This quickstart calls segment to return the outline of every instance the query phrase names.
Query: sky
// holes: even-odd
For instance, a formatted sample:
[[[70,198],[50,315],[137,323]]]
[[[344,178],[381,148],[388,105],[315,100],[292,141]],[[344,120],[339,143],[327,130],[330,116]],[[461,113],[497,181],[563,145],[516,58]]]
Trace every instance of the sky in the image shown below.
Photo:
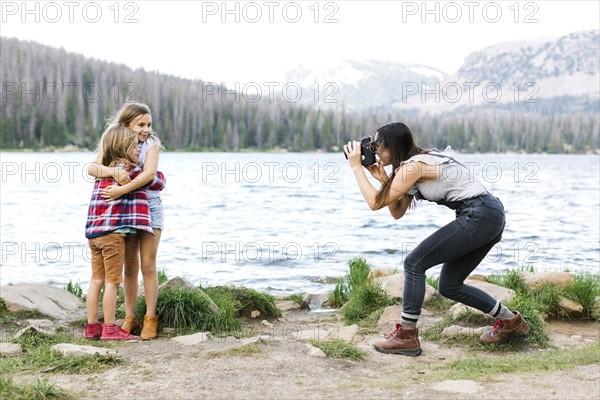
[[[110,1],[0,1],[1,22],[0,31],[1,36],[34,41],[99,59],[182,77],[226,84],[280,81],[286,72],[300,66],[319,68],[344,60],[363,60],[372,59],[430,66],[449,74],[456,72],[469,54],[506,41],[563,36],[576,31],[600,28],[600,1],[315,1]]]

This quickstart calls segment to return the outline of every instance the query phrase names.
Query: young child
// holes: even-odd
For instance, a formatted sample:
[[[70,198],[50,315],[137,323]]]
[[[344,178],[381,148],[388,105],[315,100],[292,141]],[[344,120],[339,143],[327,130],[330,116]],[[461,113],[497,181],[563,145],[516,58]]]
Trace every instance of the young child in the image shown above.
[[[152,234],[142,230],[127,248],[124,275],[124,288],[126,315],[123,329],[130,333],[141,326],[135,315],[138,286],[138,276],[140,268],[140,257],[146,304],[146,312],[144,316],[141,334],[141,339],[154,339],[157,335],[158,317],[156,313],[156,306],[158,295],[157,252],[163,228],[163,208],[159,190],[148,187],[146,191],[151,215]],[[161,142],[152,130],[152,116],[149,108],[146,104],[132,102],[124,104],[110,120],[110,124],[118,124],[131,129],[138,135],[141,150],[139,157],[143,170],[133,181],[125,173],[100,167],[96,164],[88,168],[88,174],[97,177],[112,177],[123,186],[111,185],[104,189],[102,193],[103,197],[108,200],[114,200],[132,191],[143,187],[153,180],[158,171],[159,152],[162,148]],[[139,253],[135,250],[134,245],[139,246]]]
[[[87,315],[88,322],[85,327],[84,337],[105,340],[131,340],[139,338],[125,331],[115,323],[117,290],[122,278],[126,244],[125,237],[130,236],[142,231],[152,233],[149,209],[145,190],[133,191],[115,201],[106,202],[100,193],[104,188],[115,183],[111,178],[95,180],[87,218],[86,231],[92,258],[92,276],[86,299]],[[138,175],[141,169],[135,167],[138,162],[139,151],[137,135],[129,129],[118,125],[111,125],[103,134],[100,142],[102,166],[129,171]],[[104,324],[98,322],[98,306],[100,293],[103,285],[105,289],[103,300]],[[165,181],[160,173],[151,185],[159,191]]]

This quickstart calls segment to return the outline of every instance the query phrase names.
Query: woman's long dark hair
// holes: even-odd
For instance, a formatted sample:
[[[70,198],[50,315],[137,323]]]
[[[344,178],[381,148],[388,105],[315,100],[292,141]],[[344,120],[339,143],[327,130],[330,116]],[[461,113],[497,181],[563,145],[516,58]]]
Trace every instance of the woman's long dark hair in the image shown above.
[[[376,208],[382,208],[390,191],[391,184],[396,174],[396,170],[400,167],[401,162],[405,161],[418,154],[423,154],[428,152],[428,150],[423,149],[416,145],[412,132],[404,123],[398,122],[394,122],[385,125],[376,130],[374,145],[378,148],[388,148],[391,158],[392,172],[388,179],[382,186],[377,194],[375,204]]]

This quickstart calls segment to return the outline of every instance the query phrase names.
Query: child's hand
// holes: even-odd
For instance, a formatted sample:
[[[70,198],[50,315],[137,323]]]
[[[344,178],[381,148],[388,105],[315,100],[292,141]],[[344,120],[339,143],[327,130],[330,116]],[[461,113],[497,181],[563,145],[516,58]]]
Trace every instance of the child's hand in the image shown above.
[[[119,185],[123,185],[130,182],[131,180],[130,176],[128,171],[122,168],[114,168],[113,171],[113,178]]]
[[[107,201],[112,201],[117,199],[120,197],[124,194],[120,186],[112,185],[110,185],[101,191],[101,196]]]

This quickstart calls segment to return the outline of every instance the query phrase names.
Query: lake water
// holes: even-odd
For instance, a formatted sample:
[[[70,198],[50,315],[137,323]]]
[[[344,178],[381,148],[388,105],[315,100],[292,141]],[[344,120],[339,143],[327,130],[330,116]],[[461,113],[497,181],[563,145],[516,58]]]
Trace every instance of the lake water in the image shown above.
[[[167,176],[167,186],[163,193],[165,226],[158,254],[158,269],[164,269],[169,277],[180,275],[197,284],[210,285],[241,285],[278,294],[301,292],[321,293],[330,290],[332,285],[319,282],[325,277],[339,277],[345,274],[349,259],[362,255],[375,267],[401,269],[404,258],[416,244],[455,216],[452,210],[424,201],[396,222],[386,210],[372,212],[363,200],[351,171],[341,153],[162,153],[159,167]],[[504,202],[507,214],[507,224],[503,239],[475,271],[485,275],[526,265],[544,271],[600,272],[600,163],[598,155],[470,155],[458,156],[495,196]],[[84,171],[93,153],[0,153],[2,169],[1,198],[1,261],[0,284],[27,282],[46,283],[63,286],[70,281],[79,282],[87,289],[91,265],[84,230],[88,203],[93,184]],[[436,276],[440,267],[433,267],[429,273]]]

